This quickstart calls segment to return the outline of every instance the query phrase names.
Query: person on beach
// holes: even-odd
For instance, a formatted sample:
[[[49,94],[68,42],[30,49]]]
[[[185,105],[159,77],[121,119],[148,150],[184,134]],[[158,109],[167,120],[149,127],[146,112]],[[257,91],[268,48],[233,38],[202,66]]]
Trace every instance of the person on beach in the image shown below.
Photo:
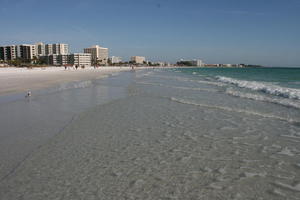
[[[31,91],[28,91],[25,97],[28,97],[26,98],[31,97]]]

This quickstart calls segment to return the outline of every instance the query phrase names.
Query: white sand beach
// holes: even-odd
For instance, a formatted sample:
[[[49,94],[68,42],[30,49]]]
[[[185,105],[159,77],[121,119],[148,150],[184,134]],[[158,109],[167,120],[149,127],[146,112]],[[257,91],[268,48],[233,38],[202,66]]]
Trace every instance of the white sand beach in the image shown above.
[[[130,67],[103,67],[95,69],[93,67],[84,69],[77,69],[79,70],[71,69],[65,70],[64,67],[47,67],[43,68],[35,68],[31,69],[25,68],[0,68],[0,95],[11,94],[15,93],[24,92],[28,90],[33,90],[45,88],[57,85],[57,84],[75,81],[98,79],[106,76],[113,73],[123,71],[130,70]]]

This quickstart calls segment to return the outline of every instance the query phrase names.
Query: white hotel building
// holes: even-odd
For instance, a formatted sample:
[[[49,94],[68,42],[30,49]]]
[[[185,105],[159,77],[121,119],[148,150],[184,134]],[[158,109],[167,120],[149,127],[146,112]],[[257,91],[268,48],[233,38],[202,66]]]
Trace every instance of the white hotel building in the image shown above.
[[[141,56],[132,56],[131,59],[131,61],[137,64],[143,64],[146,60],[146,58]]]
[[[97,64],[106,65],[108,62],[108,48],[104,48],[99,46],[100,45],[95,45],[89,48],[84,48],[84,53],[88,53],[92,55],[91,56],[92,64]]]

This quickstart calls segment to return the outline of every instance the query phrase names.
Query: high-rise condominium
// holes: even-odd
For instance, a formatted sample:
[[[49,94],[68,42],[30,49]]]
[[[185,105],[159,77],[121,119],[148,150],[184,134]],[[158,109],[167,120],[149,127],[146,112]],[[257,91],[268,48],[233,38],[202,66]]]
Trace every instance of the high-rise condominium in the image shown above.
[[[88,53],[91,54],[92,64],[103,64],[103,65],[107,64],[108,60],[108,48],[104,48],[99,46],[100,45],[95,45],[89,48],[86,48],[84,49],[84,53]]]
[[[13,45],[9,46],[0,46],[0,60],[4,60],[5,61],[9,60],[13,60],[17,58],[17,47],[16,45]]]
[[[41,56],[48,55],[56,54],[59,55],[64,55],[69,54],[69,48],[68,44],[59,43],[55,44],[45,44],[40,42],[35,45],[37,50],[37,55]]]

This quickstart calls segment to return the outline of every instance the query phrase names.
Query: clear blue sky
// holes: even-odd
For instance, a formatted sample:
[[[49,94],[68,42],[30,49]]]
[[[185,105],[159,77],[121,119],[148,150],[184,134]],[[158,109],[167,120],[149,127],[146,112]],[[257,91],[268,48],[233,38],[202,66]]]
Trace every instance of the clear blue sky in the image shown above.
[[[0,0],[0,45],[24,43],[33,43],[41,41],[48,43],[59,42],[70,44],[71,52],[82,52],[82,48],[97,44],[110,48],[110,55],[120,56],[127,60],[132,55],[143,55],[152,61],[165,60],[173,62],[181,58],[189,59],[198,58],[202,59],[207,63],[246,63],[279,66],[300,66],[300,0],[80,0]]]

